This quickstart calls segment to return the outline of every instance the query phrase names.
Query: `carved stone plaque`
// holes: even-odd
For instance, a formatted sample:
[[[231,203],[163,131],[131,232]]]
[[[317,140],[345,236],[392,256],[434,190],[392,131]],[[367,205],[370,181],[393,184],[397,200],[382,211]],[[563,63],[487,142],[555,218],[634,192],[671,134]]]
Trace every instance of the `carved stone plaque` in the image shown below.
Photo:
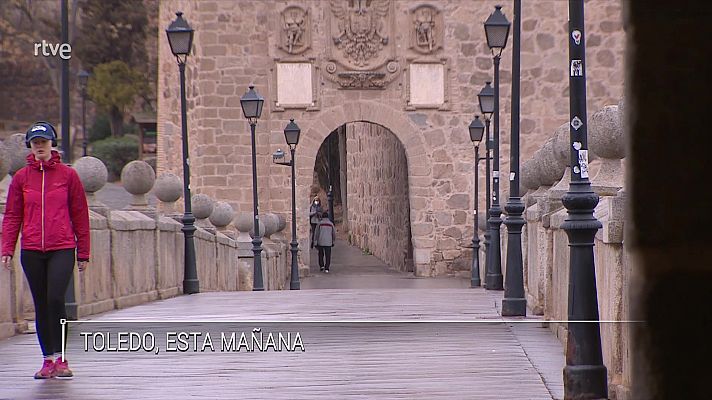
[[[422,54],[430,54],[443,47],[443,43],[444,23],[442,13],[437,9],[430,5],[421,5],[411,11],[410,44],[411,49]]]
[[[312,63],[277,63],[277,106],[296,106],[300,105],[307,106],[313,105],[312,67]]]
[[[280,35],[280,48],[290,54],[300,54],[307,50],[311,45],[311,30],[309,14],[307,10],[298,6],[289,6],[282,11],[280,15],[281,30]]]

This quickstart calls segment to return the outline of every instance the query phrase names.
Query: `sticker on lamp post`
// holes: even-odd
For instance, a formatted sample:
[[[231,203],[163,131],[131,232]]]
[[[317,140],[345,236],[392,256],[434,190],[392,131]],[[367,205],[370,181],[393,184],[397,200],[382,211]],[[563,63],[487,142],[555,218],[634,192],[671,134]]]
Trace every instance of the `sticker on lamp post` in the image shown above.
[[[580,45],[582,36],[581,31],[577,30],[573,30],[575,31],[572,31],[571,35],[576,45]]]
[[[572,119],[571,124],[571,126],[576,130],[578,130],[583,124],[582,120],[577,116],[576,116]]]
[[[578,150],[578,161],[580,168],[580,176],[583,178],[588,178],[588,150],[582,149],[583,150]]]
[[[582,77],[583,75],[583,69],[582,60],[578,60],[574,59],[576,60],[571,60],[570,72],[570,76],[575,77]]]

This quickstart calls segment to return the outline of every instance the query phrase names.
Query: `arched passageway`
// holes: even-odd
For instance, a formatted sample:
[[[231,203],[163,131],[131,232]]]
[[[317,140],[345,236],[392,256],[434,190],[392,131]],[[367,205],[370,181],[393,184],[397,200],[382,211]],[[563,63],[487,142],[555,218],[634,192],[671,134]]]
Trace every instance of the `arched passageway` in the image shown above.
[[[320,145],[315,162],[310,197],[319,196],[327,209],[333,204],[334,219],[340,238],[383,261],[390,268],[402,272],[414,270],[411,238],[408,184],[408,165],[405,150],[398,138],[387,128],[371,122],[360,121],[343,124],[329,134]]]

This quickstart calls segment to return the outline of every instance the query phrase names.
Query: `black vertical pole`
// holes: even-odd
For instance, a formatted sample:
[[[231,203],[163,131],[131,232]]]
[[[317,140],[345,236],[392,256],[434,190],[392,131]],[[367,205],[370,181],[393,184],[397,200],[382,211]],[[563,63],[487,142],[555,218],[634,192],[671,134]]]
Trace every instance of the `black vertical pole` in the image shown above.
[[[264,291],[263,280],[263,275],[261,262],[262,242],[260,234],[259,223],[258,198],[257,186],[256,147],[256,139],[255,135],[256,125],[256,121],[250,122],[252,150],[252,167],[253,189],[253,211],[254,237],[252,241],[253,245],[253,263],[254,267],[253,280],[253,291]]]
[[[71,163],[70,131],[70,114],[69,91],[69,59],[61,58],[61,78],[60,82],[61,86],[61,145],[63,156],[64,163]],[[73,320],[78,320],[78,306],[76,302],[74,276],[72,275],[68,284],[67,290],[65,294],[65,307],[68,319]],[[68,22],[68,0],[60,0],[61,14],[61,39],[62,43],[69,43]]]
[[[486,140],[485,155],[486,171],[485,188],[486,192],[485,199],[485,216],[488,216],[491,205],[490,201],[491,191],[491,165],[492,159],[491,154],[491,150],[493,146],[491,137],[490,136],[490,119],[485,113]],[[489,274],[489,260],[491,259],[490,252],[491,248],[490,243],[490,228],[486,219],[485,222],[484,244],[485,248],[485,266],[486,274]],[[487,280],[485,278],[484,287],[487,288]]]
[[[494,74],[495,82],[494,91],[495,95],[494,112],[494,142],[493,171],[492,173],[493,181],[492,205],[489,211],[489,218],[488,222],[490,229],[490,246],[487,263],[486,289],[491,290],[503,290],[503,279],[501,268],[500,228],[502,221],[501,215],[502,211],[499,202],[499,87],[500,79],[499,75],[500,55],[494,56]]]
[[[568,212],[568,216],[561,228],[565,230],[569,239],[570,255],[568,298],[568,321],[588,321],[586,322],[569,322],[566,352],[566,365],[564,369],[564,390],[566,399],[598,399],[607,398],[607,371],[603,363],[600,333],[593,245],[596,232],[603,226],[593,215],[593,211],[599,200],[598,195],[592,191],[588,177],[587,121],[586,100],[584,22],[584,0],[569,0],[569,51],[570,131],[570,164],[572,168],[571,180],[568,192],[563,196],[562,201]]]
[[[507,234],[506,277],[504,298],[502,302],[502,316],[526,316],[526,303],[523,279],[522,240],[522,228],[525,223],[522,214],[525,208],[521,200],[519,192],[520,172],[519,164],[520,148],[520,58],[521,14],[521,0],[514,0],[514,19],[512,65],[511,130],[510,172],[509,186],[510,195],[505,208],[507,215],[504,222],[507,227]]]
[[[181,112],[182,123],[181,127],[182,141],[183,174],[184,190],[184,214],[182,220],[183,225],[181,229],[184,234],[184,271],[183,290],[184,294],[193,294],[199,292],[199,280],[197,274],[196,256],[194,242],[194,234],[196,227],[194,226],[195,218],[192,213],[192,209],[190,189],[190,167],[188,146],[187,123],[187,106],[185,86],[185,62],[179,61],[180,82]]]
[[[88,140],[86,130],[86,87],[82,91],[82,126],[83,134],[82,147],[82,151],[83,157],[87,157],[87,150]]]
[[[295,185],[295,146],[290,146],[291,154],[291,163],[292,205],[292,239],[290,244],[291,250],[291,271],[290,290],[300,290],[300,281],[297,261],[298,249],[298,244],[296,236],[296,208]]]
[[[473,246],[473,259],[471,269],[471,287],[473,288],[481,286],[479,258],[480,241],[479,237],[478,206],[478,197],[479,193],[478,178],[479,154],[479,145],[475,145],[474,182],[474,229],[472,242]]]

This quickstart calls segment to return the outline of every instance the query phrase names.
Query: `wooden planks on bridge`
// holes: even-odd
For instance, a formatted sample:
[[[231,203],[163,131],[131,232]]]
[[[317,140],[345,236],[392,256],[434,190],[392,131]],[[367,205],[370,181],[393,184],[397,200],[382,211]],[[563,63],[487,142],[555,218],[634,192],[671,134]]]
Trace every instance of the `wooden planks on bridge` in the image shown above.
[[[541,399],[561,398],[561,375],[563,353],[560,345],[540,323],[527,322],[514,324],[503,322],[496,309],[502,293],[489,293],[481,289],[327,289],[294,291],[212,293],[179,297],[112,312],[92,319],[127,330],[150,326],[159,337],[166,324],[150,322],[143,324],[110,321],[184,321],[171,324],[169,329],[210,330],[240,329],[249,332],[251,327],[269,327],[274,330],[300,332],[306,351],[200,352],[146,354],[142,353],[84,353],[77,341],[72,341],[68,357],[77,377],[72,380],[35,381],[31,376],[41,363],[39,348],[34,335],[23,335],[0,341],[0,399],[174,399],[193,398],[232,399],[238,398],[305,399]],[[244,321],[237,323],[190,324],[189,321]],[[100,322],[81,325],[81,329],[100,326]],[[425,323],[426,319],[442,321],[437,323]]]

